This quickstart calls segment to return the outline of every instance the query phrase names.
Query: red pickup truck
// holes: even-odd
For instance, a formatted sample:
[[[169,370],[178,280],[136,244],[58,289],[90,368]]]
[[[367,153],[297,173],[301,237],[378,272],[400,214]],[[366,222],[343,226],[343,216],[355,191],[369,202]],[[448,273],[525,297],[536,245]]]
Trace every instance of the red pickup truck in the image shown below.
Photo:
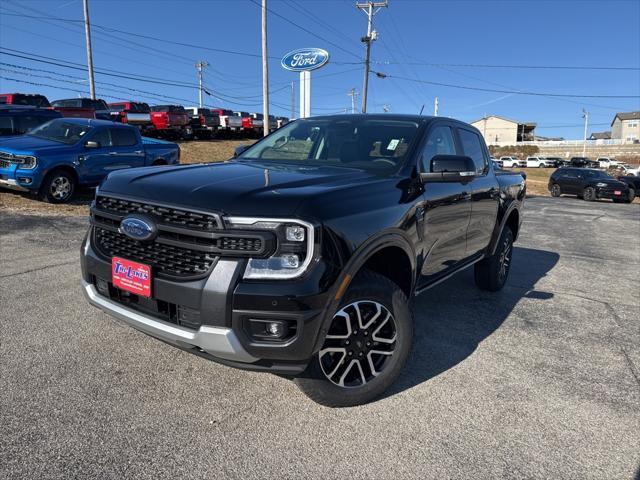
[[[157,105],[151,107],[151,120],[156,132],[159,136],[168,137],[175,139],[192,137],[193,133],[190,123],[191,119],[183,106],[177,105]]]
[[[87,98],[73,98],[71,99],[62,99],[51,102],[52,109],[59,111],[64,117],[100,119],[105,120],[110,120],[110,113],[109,108],[104,100]]]
[[[9,105],[32,106],[42,108],[50,107],[50,104],[46,96],[38,94],[9,93],[8,93],[0,93],[0,105],[4,104]]]

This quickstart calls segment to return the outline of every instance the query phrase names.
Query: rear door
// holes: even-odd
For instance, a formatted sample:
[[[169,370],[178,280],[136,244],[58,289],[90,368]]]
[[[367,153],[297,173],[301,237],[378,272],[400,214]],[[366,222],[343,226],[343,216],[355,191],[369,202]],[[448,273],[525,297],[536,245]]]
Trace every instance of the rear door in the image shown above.
[[[580,183],[578,171],[577,169],[568,169],[561,174],[560,178],[559,176],[558,182],[560,185],[563,193],[572,194],[577,194],[580,190]]]
[[[451,268],[466,257],[466,237],[471,209],[470,198],[466,185],[459,183],[438,183],[434,182],[425,184],[423,196],[425,201],[422,213],[422,227],[420,227],[425,254],[425,260],[421,269],[421,283],[428,283]],[[431,159],[437,155],[455,155],[457,151],[453,128],[448,122],[440,121],[431,126],[427,132],[418,158],[420,172],[430,172]]]
[[[476,169],[476,177],[466,186],[471,196],[471,212],[466,241],[466,248],[467,256],[473,255],[483,250],[489,245],[496,223],[499,198],[499,186],[494,174],[490,171],[489,160],[489,153],[480,135],[474,131],[459,126],[457,129],[463,154],[471,158],[474,162]]]
[[[107,168],[108,171],[125,168],[139,167],[145,165],[145,151],[137,136],[135,131],[131,128],[121,127],[109,128],[111,137],[111,142],[112,146],[108,154],[111,160]]]

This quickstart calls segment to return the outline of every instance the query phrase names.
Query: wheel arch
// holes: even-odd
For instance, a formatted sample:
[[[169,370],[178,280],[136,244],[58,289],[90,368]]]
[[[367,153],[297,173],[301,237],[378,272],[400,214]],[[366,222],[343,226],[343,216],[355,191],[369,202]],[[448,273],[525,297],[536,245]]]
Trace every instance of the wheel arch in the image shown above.
[[[60,164],[52,167],[45,171],[42,179],[40,187],[42,187],[46,179],[52,174],[58,171],[64,171],[70,174],[73,178],[75,182],[75,186],[78,186],[80,183],[80,179],[78,173],[75,168],[69,165],[65,164]]]
[[[368,240],[358,248],[345,265],[330,292],[329,299],[325,307],[324,317],[315,342],[314,352],[320,348],[330,322],[346,291],[353,280],[362,269],[368,268],[388,278],[399,286],[404,292],[408,299],[412,297],[415,288],[416,278],[416,254],[411,242],[403,230],[395,230],[382,232]]]
[[[521,221],[521,214],[517,204],[514,202],[503,216],[498,226],[495,230],[488,249],[489,255],[493,255],[495,253],[500,237],[505,226],[508,226],[512,231],[514,238],[514,243],[518,236],[520,231]]]

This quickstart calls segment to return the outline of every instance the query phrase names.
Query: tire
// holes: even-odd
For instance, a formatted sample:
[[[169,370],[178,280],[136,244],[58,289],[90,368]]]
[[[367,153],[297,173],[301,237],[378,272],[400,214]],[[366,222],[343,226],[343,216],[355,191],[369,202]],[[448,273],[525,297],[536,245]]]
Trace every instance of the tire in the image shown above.
[[[586,187],[583,192],[583,199],[586,201],[595,201],[596,199],[596,192],[594,188],[592,187]]]
[[[39,198],[44,201],[55,204],[66,203],[71,200],[76,188],[76,182],[73,175],[63,170],[54,170],[46,176],[39,190]]]
[[[626,200],[625,198],[625,203],[632,203],[634,199],[636,194],[634,189],[630,187],[628,191],[628,195]]]
[[[495,253],[491,256],[484,259],[476,263],[474,269],[474,273],[475,283],[480,289],[495,292],[501,290],[507,281],[512,261],[513,243],[514,238],[513,233],[509,227],[505,226],[501,234]]]
[[[413,340],[413,321],[407,298],[399,286],[387,278],[372,271],[364,270],[358,274],[346,293],[336,313],[320,351],[316,353],[303,376],[295,379],[296,384],[308,397],[320,404],[330,407],[346,407],[360,405],[374,400],[390,387],[399,376],[411,351]]]
[[[545,165],[544,164],[540,164],[539,163],[538,168],[545,168]]]
[[[551,195],[554,197],[560,197],[562,193],[561,188],[559,184],[554,183],[552,186],[551,191]]]

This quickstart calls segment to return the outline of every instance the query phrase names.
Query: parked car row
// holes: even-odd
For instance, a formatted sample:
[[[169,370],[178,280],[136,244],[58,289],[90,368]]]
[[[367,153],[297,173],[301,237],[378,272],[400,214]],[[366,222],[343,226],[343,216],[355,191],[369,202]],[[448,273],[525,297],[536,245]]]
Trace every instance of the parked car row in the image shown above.
[[[239,112],[221,108],[185,107],[181,105],[158,105],[150,106],[146,103],[131,101],[108,103],[101,99],[81,98],[62,99],[49,102],[45,95],[14,93],[12,94],[0,94],[0,105],[4,105],[3,109],[11,107],[12,111],[4,110],[3,117],[17,120],[4,120],[5,124],[22,123],[18,118],[30,114],[14,108],[30,108],[32,117],[47,118],[45,112],[56,111],[61,117],[101,119],[137,126],[143,135],[174,140],[209,139],[216,137],[259,137],[262,133],[264,116],[260,113]],[[289,122],[289,118],[269,116],[269,128],[274,130]],[[1,127],[2,135],[12,135],[24,133],[24,131]]]
[[[503,156],[498,159],[493,158],[491,159],[503,168],[558,168],[565,167],[586,168],[605,169],[603,170],[614,169],[621,170],[626,175],[636,176],[640,174],[638,167],[634,167],[624,162],[622,162],[610,157],[599,157],[595,160],[585,157],[578,156],[565,159],[558,157],[536,156],[530,156],[525,159],[521,159],[515,156]]]

